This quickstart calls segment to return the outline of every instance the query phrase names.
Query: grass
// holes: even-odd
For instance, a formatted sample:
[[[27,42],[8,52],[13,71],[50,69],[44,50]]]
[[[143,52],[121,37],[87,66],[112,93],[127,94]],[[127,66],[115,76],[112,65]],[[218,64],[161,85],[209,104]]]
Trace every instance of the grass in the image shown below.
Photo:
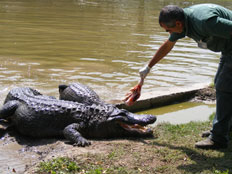
[[[148,174],[232,174],[232,145],[230,144],[228,149],[222,150],[204,150],[194,148],[194,143],[202,139],[200,136],[201,132],[211,128],[212,116],[209,122],[191,122],[187,124],[173,125],[166,123],[160,124],[154,128],[154,138],[145,140],[141,139],[133,139],[122,141],[112,141],[111,145],[105,153],[87,153],[70,158],[68,157],[58,157],[48,161],[42,162],[38,165],[37,174],[70,174],[74,173],[83,174],[135,174],[139,173]]]

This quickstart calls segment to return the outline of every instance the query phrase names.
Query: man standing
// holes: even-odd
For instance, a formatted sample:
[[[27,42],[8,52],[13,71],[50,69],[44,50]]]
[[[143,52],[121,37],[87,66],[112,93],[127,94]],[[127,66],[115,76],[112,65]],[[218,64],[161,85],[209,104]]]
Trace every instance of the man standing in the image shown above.
[[[170,52],[174,46],[177,40],[187,36],[195,40],[200,48],[206,48],[216,52],[221,52],[221,57],[217,73],[215,77],[216,99],[216,113],[213,122],[212,130],[207,133],[209,134],[203,134],[209,136],[205,140],[195,143],[196,148],[211,149],[225,148],[228,146],[230,126],[231,126],[232,114],[232,11],[216,4],[197,4],[183,9],[177,6],[171,5],[165,7],[160,11],[159,22],[160,26],[170,33],[169,39],[162,44],[148,64],[139,71],[141,78],[145,78],[153,66]]]

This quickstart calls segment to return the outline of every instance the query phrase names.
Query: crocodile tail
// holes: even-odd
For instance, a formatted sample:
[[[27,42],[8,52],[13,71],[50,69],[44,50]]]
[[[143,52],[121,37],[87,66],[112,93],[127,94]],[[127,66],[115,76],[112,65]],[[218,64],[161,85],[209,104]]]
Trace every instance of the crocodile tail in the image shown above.
[[[65,90],[68,86],[69,85],[66,85],[62,84],[58,86],[59,90],[59,92],[61,92]]]
[[[20,102],[16,100],[11,100],[13,101],[9,101],[3,105],[3,106],[0,110],[0,119],[6,119],[14,114],[16,109],[17,109],[20,103]]]

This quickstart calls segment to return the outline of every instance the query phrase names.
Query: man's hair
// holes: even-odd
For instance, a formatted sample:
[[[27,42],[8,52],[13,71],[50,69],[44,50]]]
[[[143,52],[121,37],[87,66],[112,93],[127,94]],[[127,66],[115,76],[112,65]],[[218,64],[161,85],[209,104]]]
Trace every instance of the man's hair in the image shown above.
[[[162,22],[164,24],[168,27],[171,28],[171,27],[175,27],[176,23],[176,21],[180,21],[184,23],[184,13],[183,9],[175,5],[167,5],[169,6],[165,6],[160,12],[159,19],[160,26]]]

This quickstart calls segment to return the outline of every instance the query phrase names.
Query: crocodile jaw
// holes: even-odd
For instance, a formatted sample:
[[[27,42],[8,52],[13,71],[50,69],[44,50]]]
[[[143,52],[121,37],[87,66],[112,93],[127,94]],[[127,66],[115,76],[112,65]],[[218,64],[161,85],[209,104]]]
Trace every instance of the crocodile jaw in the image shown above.
[[[143,126],[136,124],[131,125],[121,122],[119,122],[119,125],[126,130],[132,132],[137,132],[137,133],[146,135],[147,134],[153,134],[153,131],[149,128],[147,128]]]

